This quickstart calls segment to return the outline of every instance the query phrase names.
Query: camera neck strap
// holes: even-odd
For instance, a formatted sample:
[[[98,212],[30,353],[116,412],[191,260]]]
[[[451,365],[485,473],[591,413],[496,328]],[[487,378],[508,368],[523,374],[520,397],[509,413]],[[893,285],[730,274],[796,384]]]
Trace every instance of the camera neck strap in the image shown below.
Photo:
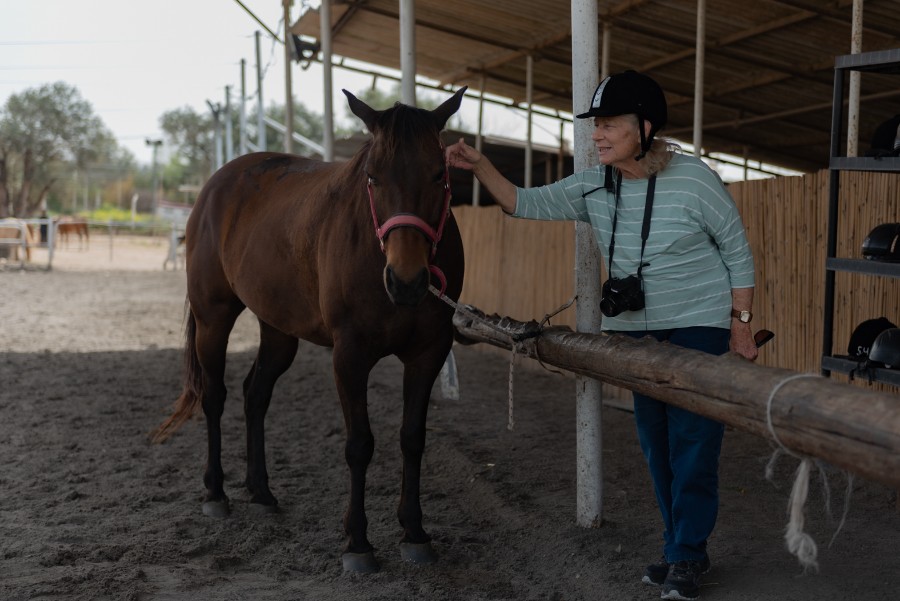
[[[641,233],[641,250],[640,259],[637,271],[637,277],[640,278],[643,266],[643,256],[647,239],[649,235],[650,226],[653,202],[655,191],[656,173],[648,179],[644,214]],[[618,209],[621,193],[622,172],[617,170],[615,181],[615,208],[612,223],[612,231],[611,235],[608,255],[609,263],[609,276],[612,277],[613,256],[615,245],[615,232],[617,223]],[[612,166],[606,165],[606,187],[608,191],[612,181],[613,170]]]

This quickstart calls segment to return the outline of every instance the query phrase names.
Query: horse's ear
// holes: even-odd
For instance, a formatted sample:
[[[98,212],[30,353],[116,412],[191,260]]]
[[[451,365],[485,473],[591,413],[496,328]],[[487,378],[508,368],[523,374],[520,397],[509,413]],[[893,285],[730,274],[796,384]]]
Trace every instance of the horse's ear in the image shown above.
[[[438,125],[439,130],[443,129],[450,117],[458,111],[460,107],[462,98],[467,89],[467,85],[458,90],[454,95],[431,112]]]
[[[370,107],[364,102],[345,89],[342,89],[343,93],[347,96],[349,105],[351,112],[361,119],[366,126],[369,132],[374,132],[375,125],[379,112]]]

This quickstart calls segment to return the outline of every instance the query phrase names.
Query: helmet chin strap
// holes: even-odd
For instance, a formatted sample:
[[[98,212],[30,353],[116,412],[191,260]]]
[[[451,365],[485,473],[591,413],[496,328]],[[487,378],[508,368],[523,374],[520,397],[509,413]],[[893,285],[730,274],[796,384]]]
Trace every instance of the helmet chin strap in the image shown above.
[[[645,121],[642,115],[638,115],[639,129],[641,151],[640,154],[635,157],[635,160],[640,160],[644,158],[649,150],[650,142],[653,139],[648,140],[645,136]]]

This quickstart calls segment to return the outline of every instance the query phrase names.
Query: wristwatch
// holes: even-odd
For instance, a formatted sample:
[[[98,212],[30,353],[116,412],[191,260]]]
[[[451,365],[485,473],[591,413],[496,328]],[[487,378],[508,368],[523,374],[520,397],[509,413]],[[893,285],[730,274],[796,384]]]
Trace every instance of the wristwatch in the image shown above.
[[[740,311],[732,308],[731,315],[733,318],[737,318],[740,322],[745,323],[751,322],[752,318],[752,313],[746,310]]]

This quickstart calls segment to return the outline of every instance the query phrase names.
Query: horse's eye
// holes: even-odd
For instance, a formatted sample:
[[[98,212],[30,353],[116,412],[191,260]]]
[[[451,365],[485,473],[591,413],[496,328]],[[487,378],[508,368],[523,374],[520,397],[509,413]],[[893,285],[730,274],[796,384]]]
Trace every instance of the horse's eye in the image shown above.
[[[368,184],[373,186],[378,184],[376,180],[372,175],[367,173],[368,183]]]

